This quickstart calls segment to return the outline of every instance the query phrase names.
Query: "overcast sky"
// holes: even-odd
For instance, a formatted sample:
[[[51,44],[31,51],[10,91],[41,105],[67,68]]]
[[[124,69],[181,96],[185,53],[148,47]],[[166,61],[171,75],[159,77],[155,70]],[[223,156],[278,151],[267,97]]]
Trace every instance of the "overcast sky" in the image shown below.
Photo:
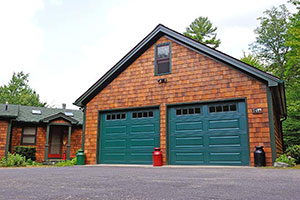
[[[248,45],[254,41],[255,37],[253,31],[258,24],[257,18],[261,16],[264,10],[287,2],[283,0],[211,0],[207,1],[201,0],[192,1],[158,0],[145,1],[141,0],[29,0],[0,0],[0,85],[7,84],[13,73],[23,71],[30,74],[29,81],[30,86],[40,95],[42,101],[46,101],[50,106],[61,107],[61,103],[67,103],[67,108],[78,108],[71,104],[140,41],[160,23],[172,29],[182,33],[189,24],[196,18],[200,16],[207,16],[218,29],[217,33],[222,42],[218,49],[236,58],[240,58],[243,51],[248,51]]]

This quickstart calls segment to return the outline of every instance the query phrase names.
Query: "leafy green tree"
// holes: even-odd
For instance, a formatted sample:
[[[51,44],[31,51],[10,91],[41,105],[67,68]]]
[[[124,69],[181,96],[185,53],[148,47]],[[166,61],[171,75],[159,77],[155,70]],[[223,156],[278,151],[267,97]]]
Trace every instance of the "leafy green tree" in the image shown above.
[[[13,75],[11,79],[7,85],[0,86],[0,103],[4,104],[4,103],[8,102],[10,104],[24,105],[33,106],[38,106],[45,107],[46,103],[45,102],[41,102],[38,94],[32,89],[30,87],[28,83],[29,82],[28,80],[29,74],[25,74],[22,71],[18,73],[13,73]]]
[[[289,146],[300,144],[300,0],[294,1],[289,1],[296,6],[297,12],[292,15],[290,19],[290,23],[287,31],[286,46],[291,47],[286,57],[287,61],[286,65],[287,69],[286,71],[289,83],[286,89],[286,96],[287,102],[288,116],[287,120],[283,123],[284,139],[284,143],[286,147],[291,147]]]
[[[251,49],[266,65],[266,70],[272,73],[282,79],[286,80],[289,77],[285,77],[286,71],[286,57],[290,47],[286,46],[287,30],[288,30],[290,13],[287,9],[285,5],[280,5],[279,8],[273,7],[269,10],[266,10],[263,17],[259,17],[258,20],[260,20],[260,26],[255,29],[254,31],[257,36],[255,42],[251,45]]]
[[[255,55],[251,54],[246,55],[245,51],[244,53],[243,51],[243,56],[240,60],[248,64],[257,68],[261,70],[264,70],[265,72],[265,67],[263,63],[261,61],[260,63],[259,57],[258,59]]]
[[[260,22],[260,26],[254,30],[257,35],[256,40],[251,46],[252,53],[260,60],[260,63],[264,63],[264,70],[270,72],[285,81],[286,91],[286,97],[288,117],[283,123],[284,143],[285,148],[293,145],[300,144],[300,65],[300,0],[290,0],[289,2],[295,5],[297,11],[292,14],[288,11],[285,5],[282,5],[277,8],[274,7],[264,12],[264,16],[259,18]]]
[[[300,77],[300,1],[298,0],[289,1],[292,3],[296,6],[297,12],[293,14],[290,18],[290,23],[288,27],[286,41],[285,45],[290,48],[289,52],[288,52],[286,57],[287,59],[287,68],[285,76],[290,78],[289,79],[288,81],[298,81]]]
[[[284,120],[283,126],[284,140],[284,145],[286,148],[291,146],[294,145],[300,145],[300,90],[299,83],[293,83],[295,84],[289,86],[286,90],[287,109],[288,115],[288,116],[285,122]]]
[[[184,35],[189,37],[200,42],[208,45],[213,48],[218,48],[221,42],[220,39],[216,39],[217,33],[216,34],[217,27],[213,27],[213,25],[210,20],[206,17],[198,17],[200,18],[196,18],[186,29],[186,32],[183,33]]]

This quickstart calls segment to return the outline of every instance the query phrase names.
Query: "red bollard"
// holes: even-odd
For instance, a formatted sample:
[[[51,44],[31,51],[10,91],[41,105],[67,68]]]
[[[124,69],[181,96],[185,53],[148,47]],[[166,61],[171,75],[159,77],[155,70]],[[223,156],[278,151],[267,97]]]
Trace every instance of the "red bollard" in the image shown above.
[[[154,148],[153,157],[153,166],[160,166],[164,165],[162,163],[162,152],[161,152],[159,147],[155,147],[157,148]]]
[[[66,153],[64,151],[63,155],[62,160],[66,160]]]

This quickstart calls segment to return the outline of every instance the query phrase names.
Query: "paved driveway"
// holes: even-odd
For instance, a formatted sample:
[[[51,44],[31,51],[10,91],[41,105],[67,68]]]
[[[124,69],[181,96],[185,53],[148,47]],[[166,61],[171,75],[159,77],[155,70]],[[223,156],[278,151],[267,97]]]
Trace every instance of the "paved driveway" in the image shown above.
[[[87,167],[79,167],[48,168],[32,168],[0,169],[0,199],[105,199],[208,199],[300,199],[300,170],[259,169],[257,168],[176,168],[110,167],[105,166]]]

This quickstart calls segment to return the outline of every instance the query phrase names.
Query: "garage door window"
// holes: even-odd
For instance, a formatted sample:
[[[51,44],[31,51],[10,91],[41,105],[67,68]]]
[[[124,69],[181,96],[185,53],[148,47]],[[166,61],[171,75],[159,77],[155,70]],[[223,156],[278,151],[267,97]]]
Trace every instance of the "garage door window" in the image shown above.
[[[153,117],[153,111],[145,111],[143,112],[133,112],[132,114],[132,118],[148,118]]]
[[[194,107],[192,108],[186,108],[180,109],[176,109],[176,115],[188,115],[201,114],[201,110],[200,107]]]
[[[236,104],[227,104],[225,105],[219,105],[209,106],[209,112],[212,113],[227,112],[237,111],[237,108]]]
[[[122,120],[126,119],[126,114],[124,113],[117,113],[113,114],[108,114],[107,113],[106,120],[110,121],[108,120]]]

